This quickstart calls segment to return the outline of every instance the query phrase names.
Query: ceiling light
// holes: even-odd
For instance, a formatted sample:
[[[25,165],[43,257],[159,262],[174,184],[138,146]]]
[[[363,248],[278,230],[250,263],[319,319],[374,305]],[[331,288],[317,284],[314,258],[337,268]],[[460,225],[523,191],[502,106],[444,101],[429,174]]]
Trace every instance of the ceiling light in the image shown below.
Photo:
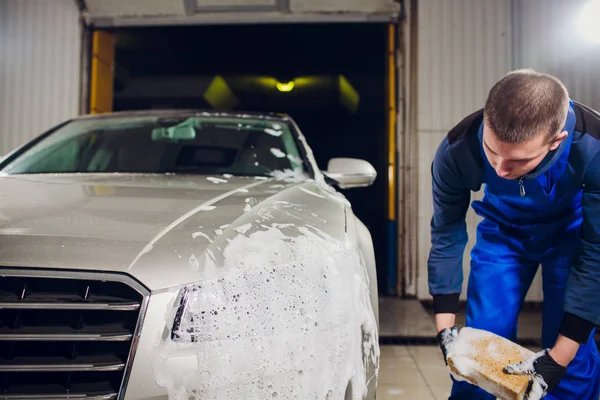
[[[600,44],[600,25],[598,22],[598,16],[600,16],[600,0],[591,0],[589,3],[585,4],[581,10],[577,21],[577,25],[580,35],[585,39],[591,42]]]
[[[291,81],[287,83],[284,83],[278,82],[276,86],[279,91],[282,92],[291,92],[294,87],[294,83],[295,82]]]

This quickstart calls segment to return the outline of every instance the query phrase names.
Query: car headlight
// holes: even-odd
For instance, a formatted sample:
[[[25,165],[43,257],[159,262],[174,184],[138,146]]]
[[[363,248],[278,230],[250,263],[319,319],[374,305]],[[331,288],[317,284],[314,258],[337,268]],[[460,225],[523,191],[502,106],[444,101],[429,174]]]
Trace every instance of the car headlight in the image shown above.
[[[171,340],[178,342],[193,342],[195,341],[191,326],[182,326],[185,318],[191,318],[186,315],[189,312],[188,303],[193,287],[186,287],[180,291],[176,304],[178,304],[173,323],[171,331]]]
[[[328,273],[319,274],[302,263],[282,263],[268,267],[242,269],[231,271],[227,276],[210,279],[189,285],[181,289],[174,303],[174,314],[170,336],[172,341],[184,343],[197,342],[225,342],[258,338],[267,338],[274,335],[303,334],[317,330],[323,326],[321,321],[324,311],[330,309],[330,296],[333,282],[323,277]],[[335,315],[330,322],[341,323]]]
[[[189,285],[182,289],[175,301],[176,309],[171,330],[171,340],[175,342],[184,343],[222,341],[236,340],[242,337],[247,337],[272,334],[275,322],[270,312],[274,308],[269,300],[260,294],[264,291],[264,285],[261,289],[249,273],[232,277],[215,279]],[[264,282],[271,281],[273,277],[266,277]],[[260,279],[263,279],[263,273],[259,272]],[[252,282],[257,284],[252,291]],[[269,325],[268,330],[264,325]]]
[[[233,303],[238,299],[239,295],[228,296],[223,289],[222,285],[215,285],[215,281],[210,283],[189,285],[182,289],[176,301],[177,307],[171,331],[171,340],[176,342],[191,343],[200,341],[204,342],[216,340],[232,339],[235,334],[231,332],[231,327],[228,322],[231,318],[228,308],[231,304],[228,297],[233,297]],[[225,279],[218,280],[223,284]],[[221,286],[221,290],[216,289]]]

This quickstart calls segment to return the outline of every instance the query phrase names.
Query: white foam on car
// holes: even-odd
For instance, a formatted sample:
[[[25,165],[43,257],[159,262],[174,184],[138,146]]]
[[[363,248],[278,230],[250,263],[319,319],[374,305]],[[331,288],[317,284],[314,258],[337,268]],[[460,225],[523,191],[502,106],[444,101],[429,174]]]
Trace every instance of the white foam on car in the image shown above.
[[[213,243],[212,239],[207,235],[204,233],[200,231],[196,232],[195,231],[192,235],[192,238],[195,239],[199,237],[202,237],[206,239],[211,243]]]
[[[286,153],[285,153],[281,150],[277,148],[271,148],[270,150],[273,155],[278,158],[284,158],[286,157]]]
[[[271,172],[271,176],[278,181],[282,181],[292,183],[296,183],[304,181],[308,179],[308,175],[303,171],[294,170],[288,169],[283,170],[276,170]]]
[[[256,226],[248,237],[240,234],[228,240],[219,262],[209,250],[198,269],[206,279],[190,287],[187,307],[181,316],[180,335],[185,343],[172,342],[169,335],[159,340],[153,364],[157,383],[168,389],[169,399],[237,399],[260,400],[276,398],[283,399],[343,399],[348,383],[352,384],[352,399],[363,399],[371,382],[366,379],[368,365],[377,365],[379,357],[378,333],[369,295],[369,282],[361,252],[347,240],[338,240],[314,228],[290,225],[262,228]],[[169,374],[169,360],[175,363],[182,349],[187,349],[196,354],[196,361],[184,376],[174,377]],[[167,312],[173,319],[178,304],[171,304]]]
[[[265,127],[264,132],[265,132],[270,135],[276,137],[280,137],[283,133],[283,131],[278,131],[274,129],[266,128]]]
[[[235,227],[235,231],[241,234],[246,234],[252,227],[252,223],[248,223],[246,224],[245,224],[236,228]]]
[[[302,159],[293,155],[289,154],[288,153],[287,157],[289,160],[296,164],[302,165]]]
[[[207,177],[206,179],[211,182],[217,184],[223,183],[227,183],[228,181],[224,179],[213,177]]]
[[[194,271],[198,271],[200,267],[200,265],[199,261],[193,253],[190,257],[189,261],[190,265]]]

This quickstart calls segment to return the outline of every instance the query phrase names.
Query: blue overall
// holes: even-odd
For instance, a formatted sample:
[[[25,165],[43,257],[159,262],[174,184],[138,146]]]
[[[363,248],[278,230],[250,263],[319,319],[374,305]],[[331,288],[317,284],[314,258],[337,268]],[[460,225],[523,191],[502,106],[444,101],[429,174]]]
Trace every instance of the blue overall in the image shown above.
[[[551,348],[555,343],[563,316],[563,306],[568,275],[579,246],[579,229],[582,221],[581,200],[582,196],[581,187],[572,184],[568,160],[573,138],[573,129],[576,117],[571,108],[564,130],[568,131],[569,135],[555,152],[551,153],[533,172],[522,181],[525,194],[521,197],[519,181],[500,178],[488,162],[482,147],[482,125],[479,129],[480,144],[484,162],[483,171],[483,181],[486,185],[483,200],[473,202],[472,207],[483,220],[478,226],[476,244],[471,253],[471,269],[468,284],[466,325],[472,327],[490,331],[512,340],[516,340],[518,314],[540,263],[542,267],[543,289],[543,316],[542,339],[544,348]],[[559,385],[546,399],[557,399],[598,400],[600,395],[600,359],[592,331],[588,343],[581,346],[574,361],[568,367],[568,372]],[[454,382],[450,399],[491,400],[495,397],[474,386],[464,382]]]

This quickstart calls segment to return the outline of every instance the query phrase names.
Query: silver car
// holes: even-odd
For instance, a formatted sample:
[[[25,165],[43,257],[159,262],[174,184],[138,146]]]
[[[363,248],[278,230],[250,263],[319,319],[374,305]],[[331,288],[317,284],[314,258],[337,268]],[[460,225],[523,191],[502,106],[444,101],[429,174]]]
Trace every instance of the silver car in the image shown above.
[[[370,163],[353,159],[332,159],[326,172],[319,171],[311,151],[295,122],[284,114],[246,114],[172,110],[118,113],[79,117],[59,125],[0,160],[0,399],[317,399],[321,400],[374,399],[379,361],[377,287],[372,240],[367,228],[353,213],[350,203],[333,187],[348,188],[371,185],[376,174]]]

